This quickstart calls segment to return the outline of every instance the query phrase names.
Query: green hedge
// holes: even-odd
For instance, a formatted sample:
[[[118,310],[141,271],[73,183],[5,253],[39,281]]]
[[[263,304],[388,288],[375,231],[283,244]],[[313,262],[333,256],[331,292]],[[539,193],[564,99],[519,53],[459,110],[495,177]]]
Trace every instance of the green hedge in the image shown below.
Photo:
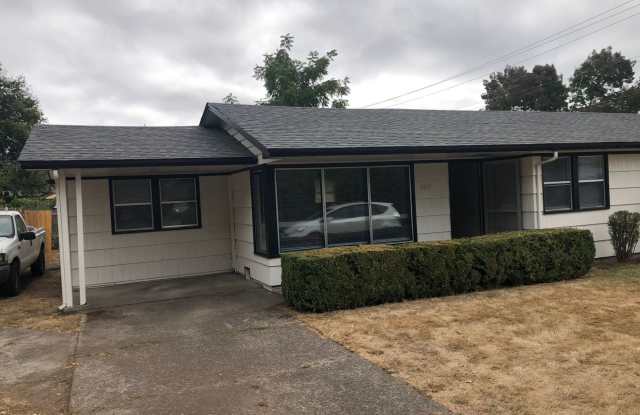
[[[572,229],[553,229],[514,232],[448,241],[415,243],[392,245],[368,245],[322,249],[282,255],[282,291],[286,302],[297,310],[318,312],[359,307],[403,300],[448,295],[501,287],[572,279],[584,275],[591,267],[595,253],[593,238],[589,231]]]

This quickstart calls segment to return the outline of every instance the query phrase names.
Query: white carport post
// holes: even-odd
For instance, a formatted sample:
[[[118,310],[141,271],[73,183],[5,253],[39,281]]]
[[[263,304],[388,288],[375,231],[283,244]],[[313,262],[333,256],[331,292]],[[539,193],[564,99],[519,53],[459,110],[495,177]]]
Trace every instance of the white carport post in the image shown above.
[[[63,303],[61,308],[69,308],[73,307],[73,300],[72,283],[70,259],[70,251],[67,202],[66,181],[66,177],[63,171],[58,171],[54,175],[56,182],[57,218],[59,241],[59,248],[62,292]]]
[[[78,267],[78,277],[79,289],[80,305],[85,305],[87,301],[86,298],[86,280],[84,234],[83,202],[82,181],[82,177],[80,172],[76,172],[75,177],[76,216],[77,222],[77,245]]]

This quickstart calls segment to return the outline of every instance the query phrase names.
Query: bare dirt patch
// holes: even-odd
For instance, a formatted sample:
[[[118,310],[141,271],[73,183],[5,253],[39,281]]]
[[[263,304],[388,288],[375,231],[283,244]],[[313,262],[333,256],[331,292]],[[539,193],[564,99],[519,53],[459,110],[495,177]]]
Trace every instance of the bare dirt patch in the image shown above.
[[[640,406],[640,262],[621,265],[600,261],[588,277],[573,281],[505,289],[436,299],[422,300],[317,315],[301,314],[299,318],[322,335],[336,341],[406,381],[428,396],[463,414],[580,414],[589,413],[612,414],[638,414]]]
[[[0,327],[24,328],[38,330],[54,330],[60,332],[73,332],[78,330],[80,318],[79,314],[65,314],[59,313],[57,308],[61,303],[61,285],[59,270],[48,270],[42,277],[31,278],[27,275],[23,276],[27,285],[20,295],[10,298],[0,296]]]

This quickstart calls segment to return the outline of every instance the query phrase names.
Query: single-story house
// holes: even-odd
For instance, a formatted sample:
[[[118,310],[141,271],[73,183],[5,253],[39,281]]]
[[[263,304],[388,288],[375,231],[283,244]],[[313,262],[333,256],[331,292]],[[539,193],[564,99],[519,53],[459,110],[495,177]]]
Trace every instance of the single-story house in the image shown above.
[[[440,240],[511,230],[573,226],[592,230],[599,258],[613,255],[606,224],[609,213],[622,209],[640,211],[640,115],[630,114],[404,110],[400,109],[328,109],[208,103],[197,127],[135,127],[44,125],[34,128],[19,159],[24,168],[50,170],[56,181],[64,307],[73,307],[72,287],[80,289],[80,303],[86,302],[86,287],[235,271],[270,287],[281,285],[280,254],[298,250],[355,244]]]

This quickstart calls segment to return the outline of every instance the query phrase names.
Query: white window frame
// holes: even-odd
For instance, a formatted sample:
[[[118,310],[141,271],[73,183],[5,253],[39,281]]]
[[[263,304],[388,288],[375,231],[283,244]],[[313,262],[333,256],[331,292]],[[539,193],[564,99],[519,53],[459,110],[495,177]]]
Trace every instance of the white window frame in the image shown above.
[[[154,217],[155,215],[153,203],[153,187],[151,178],[143,177],[138,178],[115,178],[111,180],[112,204],[112,209],[113,227],[114,233],[125,233],[130,232],[151,231],[155,229]],[[151,222],[151,227],[120,229],[118,227],[116,211],[117,207],[128,207],[131,206],[150,206]],[[118,181],[122,182],[127,181],[131,181],[136,179],[137,181],[146,180],[149,188],[150,202],[125,203],[116,203],[117,199],[115,183]]]
[[[576,157],[577,167],[576,165],[577,171],[578,181],[578,194],[580,194],[580,185],[584,183],[602,183],[603,200],[603,204],[601,205],[584,208],[585,210],[594,209],[598,209],[605,208],[607,204],[607,196],[606,173],[606,162],[603,155],[579,155]],[[580,164],[579,162],[580,158],[599,158],[602,163],[602,179],[590,179],[580,180]],[[580,205],[580,201],[578,201],[579,206]],[[578,206],[582,209],[584,207]]]
[[[198,188],[196,177],[172,177],[168,178],[158,178],[159,199],[160,211],[159,213],[160,217],[160,225],[161,229],[169,229],[192,228],[198,226],[200,222],[199,213]],[[164,225],[164,219],[162,209],[164,205],[176,204],[178,203],[193,203],[195,207],[195,223],[176,225]],[[162,181],[171,181],[173,180],[183,180],[181,181],[192,180],[194,199],[192,200],[163,200],[162,189]]]
[[[570,206],[567,208],[547,209],[545,202],[543,205],[544,212],[569,212],[575,210],[575,202],[573,196],[574,191],[573,186],[573,160],[571,156],[563,156],[558,159],[565,158],[569,160],[569,164],[570,174],[569,180],[553,181],[544,181],[544,172],[542,172],[543,188],[543,195],[546,187],[551,187],[568,186],[570,198]],[[544,171],[544,164],[542,168]]]

